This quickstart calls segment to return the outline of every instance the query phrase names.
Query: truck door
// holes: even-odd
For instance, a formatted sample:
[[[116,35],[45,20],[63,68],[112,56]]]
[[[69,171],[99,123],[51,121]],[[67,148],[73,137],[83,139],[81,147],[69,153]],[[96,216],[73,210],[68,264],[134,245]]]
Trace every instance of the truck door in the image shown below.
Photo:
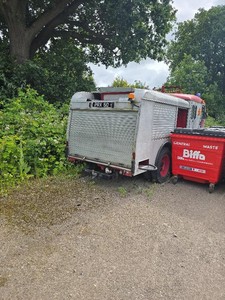
[[[185,128],[187,127],[187,122],[188,110],[186,109],[178,108],[178,114],[176,127]]]

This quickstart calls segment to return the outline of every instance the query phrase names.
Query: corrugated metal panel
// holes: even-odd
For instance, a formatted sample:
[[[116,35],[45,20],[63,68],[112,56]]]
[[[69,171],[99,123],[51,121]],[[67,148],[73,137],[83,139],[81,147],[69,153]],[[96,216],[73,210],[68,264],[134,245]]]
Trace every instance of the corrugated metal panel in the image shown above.
[[[174,130],[177,111],[176,107],[171,106],[158,103],[154,103],[153,123],[153,133],[152,137],[154,141],[155,140],[163,138],[168,137],[170,133],[170,132]]]
[[[71,110],[71,122],[69,132],[69,151],[70,155],[79,155],[91,159],[114,164],[121,164],[127,167],[131,167],[131,162],[132,150],[134,145],[137,119],[137,112],[133,111],[122,112],[118,111],[114,112],[108,111],[96,111],[91,110],[87,111],[79,110]]]

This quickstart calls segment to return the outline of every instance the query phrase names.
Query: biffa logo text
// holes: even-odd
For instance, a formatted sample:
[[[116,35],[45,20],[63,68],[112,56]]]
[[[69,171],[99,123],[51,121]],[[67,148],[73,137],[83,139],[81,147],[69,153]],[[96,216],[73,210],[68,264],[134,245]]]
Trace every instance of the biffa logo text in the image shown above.
[[[202,160],[204,161],[205,159],[205,155],[200,152],[201,151],[193,150],[183,149],[183,157],[185,158],[189,158],[198,160]]]

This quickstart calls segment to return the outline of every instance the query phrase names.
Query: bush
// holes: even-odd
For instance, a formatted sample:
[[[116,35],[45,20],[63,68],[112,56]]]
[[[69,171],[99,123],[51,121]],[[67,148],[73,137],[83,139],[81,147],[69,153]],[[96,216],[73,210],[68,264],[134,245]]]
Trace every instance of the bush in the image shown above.
[[[54,175],[66,169],[66,159],[64,154],[65,148],[65,139],[67,115],[65,106],[59,111],[55,107],[44,100],[43,96],[39,96],[36,91],[28,87],[25,91],[21,89],[17,92],[19,96],[8,101],[0,112],[0,181],[2,189],[21,181],[29,177],[43,177],[49,175]]]
[[[216,120],[212,117],[211,116],[207,116],[205,124],[205,127],[220,126],[224,126],[224,122],[219,122],[221,121]]]

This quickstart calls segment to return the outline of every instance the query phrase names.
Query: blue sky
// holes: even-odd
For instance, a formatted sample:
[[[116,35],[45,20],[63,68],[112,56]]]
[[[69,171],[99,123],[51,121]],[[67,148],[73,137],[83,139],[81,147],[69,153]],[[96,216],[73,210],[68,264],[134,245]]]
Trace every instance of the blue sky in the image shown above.
[[[103,65],[99,66],[89,64],[94,74],[94,79],[97,86],[110,86],[114,80],[115,76],[119,76],[126,80],[130,83],[134,83],[135,80],[139,80],[149,86],[149,88],[160,87],[166,80],[169,74],[168,67],[165,63],[161,62],[154,61],[150,59],[147,59],[140,62],[139,64],[132,62],[127,65],[127,67],[113,68],[110,67],[106,69]],[[225,0],[174,0],[174,6],[177,10],[177,21],[180,22],[187,20],[192,19],[199,8],[203,8],[207,10],[213,6],[220,5],[225,5]]]

